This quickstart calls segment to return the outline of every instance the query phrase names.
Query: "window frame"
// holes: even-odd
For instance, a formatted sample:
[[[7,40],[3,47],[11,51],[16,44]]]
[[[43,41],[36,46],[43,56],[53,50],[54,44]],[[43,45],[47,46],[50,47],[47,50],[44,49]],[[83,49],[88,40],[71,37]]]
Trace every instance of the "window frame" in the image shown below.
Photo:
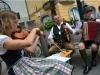
[[[0,3],[3,3],[4,7],[5,8],[0,8],[0,11],[4,10],[8,10],[6,9],[11,10],[10,6],[5,2],[1,0],[0,1]],[[7,9],[5,5],[7,5],[8,8]]]
[[[52,21],[52,16],[49,14],[47,13],[42,15],[40,20],[41,24],[42,26],[43,24],[43,20],[45,16],[49,16],[51,19]]]
[[[78,10],[77,6],[71,6],[68,11],[70,19],[71,17],[71,13],[70,12],[73,8],[77,8]],[[80,18],[80,17],[79,16],[79,18]]]

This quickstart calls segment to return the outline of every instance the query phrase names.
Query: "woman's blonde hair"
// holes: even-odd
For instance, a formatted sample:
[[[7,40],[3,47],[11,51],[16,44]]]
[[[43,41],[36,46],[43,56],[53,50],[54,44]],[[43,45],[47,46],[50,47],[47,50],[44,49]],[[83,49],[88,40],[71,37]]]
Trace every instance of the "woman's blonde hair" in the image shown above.
[[[15,20],[17,15],[14,11],[8,10],[4,10],[0,12],[0,33],[2,33],[8,30],[11,30],[13,25],[14,25]]]

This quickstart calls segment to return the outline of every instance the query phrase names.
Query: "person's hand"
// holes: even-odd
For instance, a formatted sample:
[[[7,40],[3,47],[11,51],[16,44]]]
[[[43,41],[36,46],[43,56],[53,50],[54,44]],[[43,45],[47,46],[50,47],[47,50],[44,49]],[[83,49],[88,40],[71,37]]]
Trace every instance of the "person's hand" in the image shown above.
[[[40,34],[40,29],[38,28],[34,28],[30,31],[38,35]]]
[[[37,32],[41,30],[39,28],[35,28]]]
[[[33,28],[32,30],[36,31],[36,33],[40,31],[40,29],[38,28]]]
[[[76,31],[76,35],[81,34],[82,34],[83,30],[81,29]]]
[[[40,30],[39,35],[43,35],[45,34],[41,31]]]
[[[83,33],[83,29],[80,29],[79,32],[79,34],[82,34]]]
[[[73,17],[72,19],[71,17],[70,21],[73,25],[74,22]]]
[[[84,22],[84,20],[81,20],[81,22]]]
[[[52,38],[50,41],[51,44],[54,44],[54,40]]]

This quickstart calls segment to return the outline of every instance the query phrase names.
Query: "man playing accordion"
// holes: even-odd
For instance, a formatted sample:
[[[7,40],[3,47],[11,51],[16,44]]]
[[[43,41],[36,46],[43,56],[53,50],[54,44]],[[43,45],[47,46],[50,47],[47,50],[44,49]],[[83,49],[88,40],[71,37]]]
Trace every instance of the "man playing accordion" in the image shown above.
[[[82,37],[82,38],[79,43],[78,46],[80,54],[84,61],[86,65],[84,69],[83,74],[88,74],[89,72],[92,68],[93,67],[97,66],[97,63],[95,58],[96,58],[98,52],[99,44],[93,41],[87,40],[89,41],[85,41],[83,38],[83,34]],[[95,21],[100,22],[100,20],[99,19],[95,19],[91,17],[92,11],[91,7],[87,5],[86,5],[83,7],[84,19],[85,22],[91,21]],[[91,62],[89,60],[86,52],[85,49],[87,46],[91,46],[92,55]],[[79,22],[81,23],[78,23],[78,28],[77,26],[78,31],[77,29],[76,34],[82,34],[83,32],[83,22]]]

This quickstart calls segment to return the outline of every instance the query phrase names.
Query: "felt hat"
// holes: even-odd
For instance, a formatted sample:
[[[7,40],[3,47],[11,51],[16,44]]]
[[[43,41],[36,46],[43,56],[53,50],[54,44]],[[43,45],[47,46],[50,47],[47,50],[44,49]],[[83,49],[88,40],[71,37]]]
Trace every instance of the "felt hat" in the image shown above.
[[[92,10],[91,6],[85,5],[83,8],[83,13],[87,12],[92,11]]]

